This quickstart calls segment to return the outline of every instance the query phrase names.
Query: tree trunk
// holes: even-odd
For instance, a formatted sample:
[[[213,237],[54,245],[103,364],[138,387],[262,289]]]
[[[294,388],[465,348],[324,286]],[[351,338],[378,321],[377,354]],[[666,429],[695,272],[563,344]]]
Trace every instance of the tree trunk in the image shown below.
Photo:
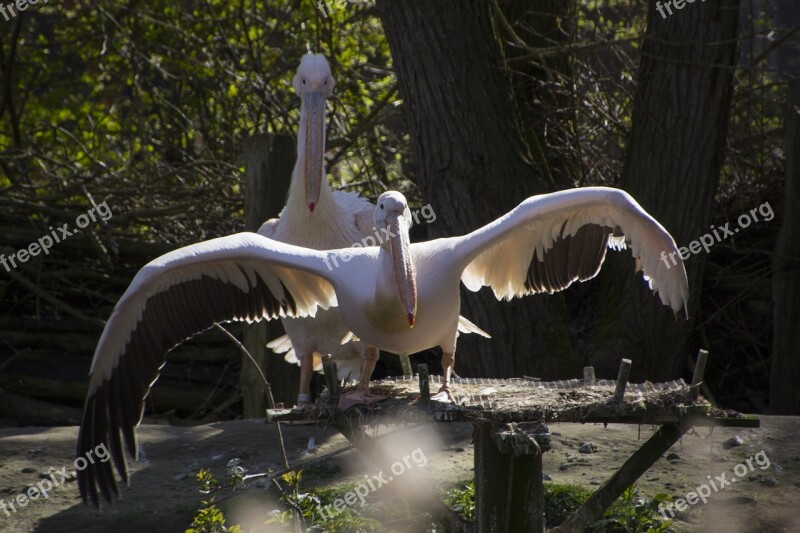
[[[385,28],[404,105],[404,113],[410,137],[417,182],[425,202],[430,202],[437,215],[436,223],[429,226],[429,237],[459,235],[473,230],[505,213],[530,195],[547,191],[547,187],[531,166],[531,154],[522,134],[508,73],[504,65],[501,43],[496,33],[490,4],[477,0],[454,2],[437,1],[399,2],[378,0],[376,7]],[[493,338],[489,341],[470,335],[460,337],[456,370],[466,375],[492,377],[535,375],[553,379],[567,374],[576,375],[581,364],[574,361],[566,321],[566,309],[561,296],[542,295],[508,302],[497,302],[492,293],[485,287],[478,295],[462,289],[462,314],[490,332]]]
[[[786,126],[786,199],[783,224],[777,241],[774,259],[773,295],[774,301],[774,335],[771,371],[770,410],[771,414],[800,415],[800,358],[796,355],[800,344],[800,280],[800,79],[791,83],[788,99]]]
[[[736,60],[740,0],[720,0],[713,2],[685,4],[685,10],[663,18],[653,6],[649,15],[638,80],[638,89],[622,182],[622,186],[672,234],[679,246],[685,246],[709,231],[713,201],[719,178],[727,135],[734,69]],[[630,254],[610,254],[601,276],[600,313],[595,319],[594,337],[600,349],[593,363],[600,375],[612,375],[619,356],[634,359],[632,379],[659,381],[675,378],[685,369],[688,354],[697,352],[691,338],[692,322],[677,317],[651,293],[639,274],[635,274]],[[690,318],[697,314],[705,257],[703,253],[690,256],[686,263],[691,298]]]
[[[289,136],[270,136],[258,134],[250,138],[245,148],[246,181],[245,194],[245,222],[247,231],[256,231],[265,220],[278,216],[284,206],[294,162],[294,140]],[[285,333],[279,320],[244,326],[243,344],[260,366],[270,384],[275,401],[293,405],[299,387],[299,367],[285,363],[282,356],[274,353],[266,347],[266,343]],[[262,380],[249,358],[242,355],[241,379],[243,394],[243,418],[263,417],[267,404]]]
[[[577,14],[575,10],[575,0],[537,0],[535,4],[527,0],[498,0],[498,4],[510,28],[498,27],[498,33],[505,44],[503,48],[511,77],[513,91],[521,116],[525,117],[522,127],[522,134],[531,148],[532,161],[537,172],[550,187],[558,189],[571,188],[583,175],[583,169],[574,167],[564,155],[562,149],[575,138],[570,131],[577,123],[578,102],[569,90],[577,82],[573,79],[572,56],[569,52],[546,57],[530,58],[531,49],[551,49],[563,45],[566,50],[574,38],[573,25],[577,24]],[[528,46],[523,48],[509,39],[510,31]]]

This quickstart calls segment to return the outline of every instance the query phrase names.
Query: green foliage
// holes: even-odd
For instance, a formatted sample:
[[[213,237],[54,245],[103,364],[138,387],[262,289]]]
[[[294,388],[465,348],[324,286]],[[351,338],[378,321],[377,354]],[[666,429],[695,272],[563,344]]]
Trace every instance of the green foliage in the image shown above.
[[[581,486],[557,483],[544,483],[544,511],[546,523],[546,527],[553,527],[564,522],[573,512],[589,498],[591,492]]]
[[[185,533],[242,533],[240,526],[225,526],[226,521],[222,512],[214,505],[213,498],[209,501],[203,501],[204,507],[199,510],[192,523]]]
[[[469,483],[463,484],[458,487],[445,492],[444,497],[444,503],[460,516],[467,520],[475,520],[475,492],[474,481],[470,481]]]
[[[202,501],[202,508],[198,510],[190,527],[184,533],[242,533],[241,529],[238,525],[230,526],[226,526],[226,520],[221,510],[217,508],[214,502],[213,495],[210,499]],[[210,471],[205,469],[201,469],[196,476],[200,484],[199,492],[203,494],[208,494],[215,491],[219,488],[219,484]]]
[[[663,533],[675,531],[671,526],[671,520],[664,520],[658,510],[659,504],[669,501],[669,497],[665,494],[660,493],[655,495],[651,500],[646,500],[638,496],[638,492],[634,484],[625,490],[621,496],[604,515],[604,518],[596,522],[592,526],[593,533]]]
[[[283,0],[265,3],[215,0],[180,2],[156,1],[132,4],[115,1],[69,7],[41,3],[19,19],[19,36],[9,31],[0,36],[1,51],[15,47],[16,56],[3,58],[12,77],[0,87],[0,124],[0,185],[11,198],[83,211],[92,198],[108,201],[116,217],[130,214],[124,226],[111,222],[114,234],[183,244],[239,230],[242,210],[243,144],[252,134],[259,132],[295,135],[300,107],[290,83],[302,55],[308,51],[323,53],[329,58],[337,85],[329,110],[329,167],[341,184],[357,179],[376,195],[399,178],[402,139],[384,124],[397,100],[388,47],[377,18],[361,4],[348,4],[323,17],[314,3]],[[27,212],[35,226],[45,229],[54,220],[32,220],[36,210]],[[185,207],[159,218],[158,209],[178,205]]]
[[[379,520],[367,515],[367,510],[356,505],[350,506],[345,506],[343,510],[338,512],[331,506],[336,499],[343,499],[345,494],[353,490],[357,484],[344,484],[329,488],[316,489],[312,492],[300,492],[300,483],[302,476],[302,471],[285,473],[281,479],[287,485],[279,499],[286,509],[275,515],[266,523],[283,526],[285,531],[290,531],[293,519],[292,509],[300,509],[308,531],[349,532],[376,532],[385,531]],[[369,510],[377,516],[382,515],[380,506],[375,506]]]
[[[650,500],[639,498],[636,486],[633,485],[624,491],[620,498],[607,510],[602,519],[591,525],[592,533],[664,533],[674,531],[669,520],[664,521],[658,510],[658,505],[669,500],[666,494],[657,494]],[[544,511],[547,528],[553,528],[562,523],[591,496],[592,492],[580,486],[556,483],[544,483]],[[462,483],[444,493],[444,503],[465,520],[475,521],[475,490],[473,481],[468,483]]]

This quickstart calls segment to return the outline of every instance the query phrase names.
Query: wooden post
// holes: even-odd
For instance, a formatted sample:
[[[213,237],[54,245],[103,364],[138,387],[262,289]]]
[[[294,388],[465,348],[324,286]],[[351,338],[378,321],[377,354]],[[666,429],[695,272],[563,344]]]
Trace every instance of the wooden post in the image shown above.
[[[410,360],[408,355],[398,355],[402,370],[404,376],[413,377],[413,370],[411,365]]]
[[[693,399],[697,399],[701,383],[702,383],[707,362],[708,355],[708,351],[701,349],[699,352],[691,384],[691,396]]]
[[[330,355],[322,355],[323,368],[326,384],[332,398],[339,394],[338,377],[335,364]]]
[[[619,470],[596,491],[578,510],[559,526],[551,530],[552,533],[562,533],[586,530],[591,524],[600,519],[604,511],[631,485],[661,457],[691,426],[679,426],[675,424],[665,424],[640,448],[626,461]]]
[[[589,386],[593,386],[595,382],[595,372],[593,366],[584,367],[584,385]]]
[[[495,422],[488,420],[475,421],[474,442],[475,489],[476,507],[476,525],[478,531],[525,532],[544,532],[544,511],[542,466],[542,452],[547,449],[549,437],[540,443],[539,438],[514,426],[504,431],[498,431]]]
[[[421,401],[427,403],[430,399],[430,388],[429,379],[428,368],[426,364],[419,364],[417,368],[418,368],[419,381],[420,393]]]
[[[628,380],[632,363],[630,359],[626,359],[622,358],[620,366],[615,391],[614,399],[618,401],[624,401],[624,395]]]
[[[294,140],[288,136],[271,136],[257,134],[246,141],[244,158],[246,174],[244,205],[245,209],[245,230],[256,231],[265,220],[278,216],[284,205],[294,161]],[[282,361],[283,357],[273,353],[266,348],[267,342],[283,334],[283,328],[278,320],[244,326],[243,343],[274,387],[272,391],[277,402],[291,405],[295,404],[299,380],[299,368],[294,368]],[[267,404],[262,381],[249,359],[243,356],[240,379],[243,393],[243,418],[262,417]]]

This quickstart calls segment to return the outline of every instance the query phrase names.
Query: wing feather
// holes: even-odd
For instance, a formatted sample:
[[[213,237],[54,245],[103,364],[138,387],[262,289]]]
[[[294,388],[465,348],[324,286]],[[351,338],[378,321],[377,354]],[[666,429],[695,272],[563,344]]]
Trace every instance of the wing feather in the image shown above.
[[[136,458],[138,453],[134,428],[141,420],[144,409],[144,401],[164,364],[167,352],[179,343],[217,323],[236,320],[252,321],[287,316],[314,316],[318,307],[326,309],[335,304],[335,293],[325,274],[324,259],[326,252],[317,252],[280,243],[256,234],[243,233],[186,247],[156,259],[141,269],[114,309],[97,346],[90,374],[89,388],[78,439],[77,457],[86,457],[89,451],[106,445],[113,461],[92,463],[78,473],[79,490],[85,503],[89,499],[97,506],[100,496],[109,502],[120,492],[113,472],[114,466],[123,482],[129,481],[126,452]]]
[[[657,292],[662,302],[677,312],[683,309],[688,315],[688,281],[674,240],[666,230],[624,191],[603,187],[590,187],[531,197],[503,217],[461,238],[457,248],[462,255],[464,268],[461,278],[466,287],[475,292],[483,286],[490,286],[498,299],[510,299],[528,294],[563,290],[576,281],[585,281],[596,276],[603,263],[607,248],[622,249],[629,245],[637,270],[641,269],[645,280],[653,291]],[[675,266],[663,258],[674,252],[679,263]]]

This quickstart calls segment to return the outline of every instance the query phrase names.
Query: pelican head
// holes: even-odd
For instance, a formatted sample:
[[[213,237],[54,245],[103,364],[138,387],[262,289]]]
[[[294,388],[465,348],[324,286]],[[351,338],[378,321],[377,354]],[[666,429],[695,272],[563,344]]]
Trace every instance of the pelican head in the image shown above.
[[[412,222],[411,213],[405,198],[401,193],[394,191],[389,191],[382,194],[377,200],[375,220],[377,227],[390,237],[382,244],[390,254],[400,301],[406,313],[410,328],[414,326],[417,304],[416,275],[409,248],[409,232]]]
[[[335,83],[328,63],[324,56],[316,54],[305,54],[293,80],[294,89],[301,100],[301,113],[298,143],[298,159],[302,160],[301,170],[304,174],[306,198],[309,209],[312,213],[319,200],[321,181],[325,179],[323,161],[325,146],[325,100],[332,94]]]

